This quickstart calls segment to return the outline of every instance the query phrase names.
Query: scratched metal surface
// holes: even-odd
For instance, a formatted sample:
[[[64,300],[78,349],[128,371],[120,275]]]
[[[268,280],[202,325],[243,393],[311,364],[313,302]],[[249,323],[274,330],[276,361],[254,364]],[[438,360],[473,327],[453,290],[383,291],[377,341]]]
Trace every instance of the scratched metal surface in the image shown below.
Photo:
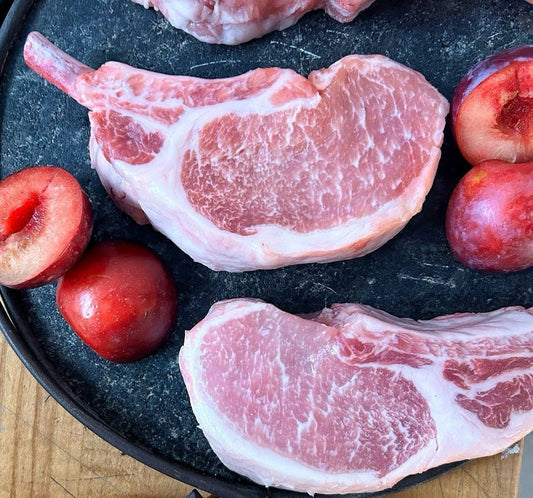
[[[443,223],[447,200],[453,187],[468,167],[459,155],[448,128],[437,178],[421,213],[395,238],[373,254],[360,259],[323,265],[297,266],[279,270],[231,274],[213,272],[193,262],[153,229],[136,225],[113,205],[90,167],[88,151],[89,126],[86,110],[24,66],[21,55],[22,43],[29,31],[38,30],[67,52],[94,68],[108,60],[116,60],[149,70],[211,78],[235,75],[258,66],[289,66],[303,73],[327,66],[348,53],[381,53],[418,70],[448,98],[465,71],[484,55],[533,40],[532,6],[522,0],[398,0],[378,0],[351,24],[340,25],[318,10],[305,16],[296,26],[237,47],[206,45],[171,27],[160,14],[123,0],[37,0],[25,19],[11,18],[19,30],[0,81],[0,172],[3,176],[30,164],[55,164],[67,168],[80,180],[93,202],[95,213],[95,240],[120,237],[141,241],[156,249],[170,268],[180,290],[180,317],[169,341],[153,356],[128,366],[104,362],[84,346],[63,322],[55,306],[55,285],[23,292],[1,290],[17,325],[13,327],[2,313],[0,324],[8,339],[35,376],[78,418],[118,447],[170,475],[223,496],[292,497],[298,494],[279,490],[266,491],[226,469],[217,459],[196,425],[179,371],[177,357],[185,331],[206,315],[211,304],[220,299],[244,296],[261,298],[293,313],[314,312],[334,302],[362,302],[401,316],[421,318],[462,311],[485,311],[507,305],[533,306],[533,270],[504,275],[478,273],[465,268],[454,259],[447,246]],[[441,468],[403,480],[399,487],[411,486],[446,469]],[[32,2],[17,1],[19,7]]]

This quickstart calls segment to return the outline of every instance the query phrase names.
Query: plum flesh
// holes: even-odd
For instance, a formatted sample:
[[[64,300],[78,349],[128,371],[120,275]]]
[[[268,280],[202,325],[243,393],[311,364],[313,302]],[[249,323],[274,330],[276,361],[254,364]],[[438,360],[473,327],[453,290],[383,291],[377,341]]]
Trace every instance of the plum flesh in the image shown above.
[[[57,279],[75,263],[84,251],[92,234],[93,215],[90,201],[75,177],[65,170],[56,166],[36,166],[23,169],[4,178],[0,183],[0,285],[15,288],[27,288],[40,286]]]
[[[533,161],[533,45],[526,45],[505,50],[490,56],[474,65],[462,79],[458,85],[452,99],[451,110],[452,129],[458,146],[465,159],[473,165],[486,160],[497,159],[511,163]]]

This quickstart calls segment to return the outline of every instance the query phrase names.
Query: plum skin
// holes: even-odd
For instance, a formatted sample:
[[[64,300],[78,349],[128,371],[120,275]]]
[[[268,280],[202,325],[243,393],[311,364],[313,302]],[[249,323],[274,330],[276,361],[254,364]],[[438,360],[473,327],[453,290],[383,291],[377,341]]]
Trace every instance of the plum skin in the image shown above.
[[[56,299],[59,310],[67,322],[82,341],[102,357],[113,362],[132,362],[147,356],[155,351],[168,336],[177,316],[177,291],[172,277],[156,253],[147,247],[124,240],[110,240],[96,244],[88,249],[83,257],[64,275],[59,279],[56,291]]]
[[[451,128],[457,144],[465,159],[473,165],[486,160],[497,159],[509,162],[525,162],[533,160],[533,44],[511,48],[491,55],[480,61],[467,72],[457,86],[451,101]]]
[[[0,183],[0,197],[2,201],[0,208],[0,285],[16,289],[23,289],[41,286],[58,279],[63,274],[81,257],[91,238],[93,227],[93,214],[91,202],[75,177],[62,167],[46,165],[26,167],[4,178]]]
[[[493,160],[483,162],[473,167],[460,181],[455,188],[450,198],[446,215],[446,233],[451,250],[457,259],[467,266],[476,270],[499,272],[517,271],[533,266],[533,162],[509,164],[501,161]]]

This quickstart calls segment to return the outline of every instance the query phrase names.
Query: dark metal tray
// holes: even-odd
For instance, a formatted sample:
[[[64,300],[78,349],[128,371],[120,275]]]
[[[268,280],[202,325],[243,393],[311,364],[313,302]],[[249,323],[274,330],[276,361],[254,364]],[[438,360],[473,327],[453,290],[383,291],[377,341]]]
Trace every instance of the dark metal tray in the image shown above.
[[[304,74],[329,65],[348,53],[381,53],[420,71],[449,99],[460,78],[478,59],[504,48],[533,41],[533,9],[525,0],[398,0],[378,0],[350,24],[339,24],[320,11],[307,14],[296,26],[237,47],[206,45],[171,27],[161,15],[124,0],[15,0],[0,32],[0,57],[6,60],[0,84],[0,172],[2,177],[31,164],[54,164],[68,169],[78,178],[93,201],[96,218],[94,240],[123,237],[146,243],[160,254],[172,272],[179,289],[179,319],[169,341],[155,354],[134,364],[118,365],[104,361],[83,345],[63,321],[55,305],[55,284],[28,291],[0,290],[13,321],[0,308],[0,325],[7,339],[32,374],[76,418],[113,445],[163,473],[224,497],[285,497],[308,496],[281,490],[267,490],[226,469],[212,452],[195,422],[179,371],[177,357],[185,331],[201,319],[216,300],[233,297],[258,297],[294,313],[314,312],[334,302],[362,302],[398,315],[421,319],[461,311],[486,311],[507,305],[533,306],[533,269],[504,275],[475,272],[460,265],[449,252],[444,231],[444,217],[449,194],[468,166],[460,156],[447,127],[437,178],[422,210],[399,235],[377,251],[361,259],[322,265],[316,264],[238,274],[211,271],[195,263],[152,228],[138,226],[113,205],[90,167],[88,150],[89,128],[87,111],[25,67],[21,53],[26,34],[34,29],[41,32],[59,47],[93,68],[112,59],[150,70],[203,77],[231,76],[259,66],[288,66]],[[434,477],[457,464],[452,464],[404,479],[394,489],[405,488]]]

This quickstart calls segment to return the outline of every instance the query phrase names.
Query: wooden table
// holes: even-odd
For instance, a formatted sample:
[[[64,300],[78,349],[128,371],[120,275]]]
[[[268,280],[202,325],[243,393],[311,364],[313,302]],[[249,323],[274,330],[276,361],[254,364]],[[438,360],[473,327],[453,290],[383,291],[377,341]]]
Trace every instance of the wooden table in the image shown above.
[[[48,395],[27,370],[0,333],[0,497],[109,497],[128,496],[157,498],[162,497],[185,498],[193,488],[170,478],[140,463],[111,446],[82,425]],[[521,452],[504,458],[500,455],[473,461],[430,482],[390,496],[394,498],[512,498],[517,496],[522,456]],[[201,492],[205,498],[209,493]]]

